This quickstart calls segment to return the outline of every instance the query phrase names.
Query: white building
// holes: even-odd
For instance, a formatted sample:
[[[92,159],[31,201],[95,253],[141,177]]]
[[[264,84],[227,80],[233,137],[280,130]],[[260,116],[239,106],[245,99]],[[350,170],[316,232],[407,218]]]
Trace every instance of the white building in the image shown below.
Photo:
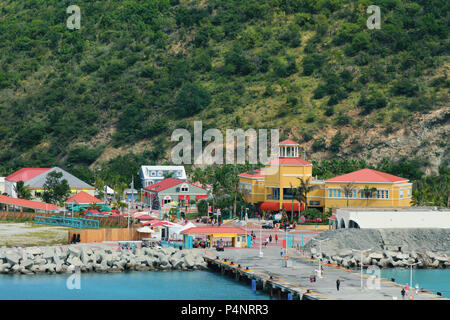
[[[406,207],[402,208],[336,208],[336,228],[366,228],[377,229],[400,228],[450,228],[450,210],[446,209],[437,209],[430,207]]]
[[[4,193],[5,193],[5,177],[0,177],[0,195]]]
[[[140,176],[143,188],[161,181],[165,179],[165,175],[172,174],[172,178],[186,181],[187,178],[184,166],[170,166],[157,165],[153,166],[141,166],[140,172]]]

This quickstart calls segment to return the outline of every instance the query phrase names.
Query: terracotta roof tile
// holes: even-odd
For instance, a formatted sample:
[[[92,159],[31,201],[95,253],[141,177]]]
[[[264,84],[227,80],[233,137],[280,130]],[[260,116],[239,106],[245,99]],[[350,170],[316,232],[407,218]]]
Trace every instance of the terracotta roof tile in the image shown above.
[[[326,180],[326,182],[368,182],[390,183],[404,181],[409,181],[407,179],[389,174],[375,170],[371,169],[362,169],[346,174],[342,175]]]

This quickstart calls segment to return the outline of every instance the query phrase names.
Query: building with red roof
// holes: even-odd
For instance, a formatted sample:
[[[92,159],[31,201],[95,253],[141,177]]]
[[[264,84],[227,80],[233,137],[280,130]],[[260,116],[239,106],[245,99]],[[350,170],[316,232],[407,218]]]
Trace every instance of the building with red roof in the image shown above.
[[[95,187],[92,186],[79,179],[68,172],[58,167],[51,168],[23,168],[13,173],[5,178],[5,192],[12,197],[17,197],[15,188],[18,181],[23,181],[25,187],[29,189],[34,200],[41,199],[47,177],[51,173],[56,172],[62,175],[61,179],[67,180],[72,193],[76,193],[82,191],[94,195],[95,191]]]
[[[21,211],[19,212],[27,211],[31,211],[39,213],[49,213],[54,212],[63,211],[64,209],[56,205],[47,203],[10,197],[4,195],[0,195],[0,211]]]
[[[407,179],[371,169],[362,169],[325,180],[317,180],[312,177],[312,163],[299,157],[299,144],[292,140],[288,139],[279,143],[279,157],[268,161],[262,169],[239,174],[240,188],[247,202],[258,204],[261,211],[280,211],[284,210],[288,213],[297,213],[303,211],[306,207],[315,208],[322,211],[338,207],[352,206],[359,207],[363,206],[374,207],[410,206],[411,202],[412,184]],[[294,192],[301,184],[302,180],[315,188],[307,194],[308,203],[299,203],[295,196]]]
[[[143,202],[151,208],[155,208],[155,201],[158,202],[157,208],[162,208],[166,211],[173,207],[173,203],[176,203],[184,209],[183,212],[190,211],[197,207],[195,205],[197,201],[207,198],[208,191],[205,189],[195,184],[189,183],[183,180],[172,178],[168,178],[161,181],[143,188],[141,193],[142,195]]]
[[[204,226],[199,227],[193,227],[180,231],[183,235],[185,244],[188,240],[187,237],[192,237],[193,239],[197,239],[202,238],[207,239],[210,248],[222,244],[227,244],[232,247],[238,248],[247,247],[250,241],[250,235],[247,234],[246,230],[240,227],[228,227],[224,226],[218,227]]]

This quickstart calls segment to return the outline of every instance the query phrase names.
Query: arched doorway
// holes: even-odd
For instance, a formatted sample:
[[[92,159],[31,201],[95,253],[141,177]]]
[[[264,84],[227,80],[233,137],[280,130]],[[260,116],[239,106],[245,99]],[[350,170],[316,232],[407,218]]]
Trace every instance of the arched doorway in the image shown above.
[[[347,227],[352,228],[357,228],[359,229],[360,227],[358,223],[352,220],[349,221],[349,226]]]
[[[339,228],[345,228],[345,223],[344,219],[341,219],[340,221]]]

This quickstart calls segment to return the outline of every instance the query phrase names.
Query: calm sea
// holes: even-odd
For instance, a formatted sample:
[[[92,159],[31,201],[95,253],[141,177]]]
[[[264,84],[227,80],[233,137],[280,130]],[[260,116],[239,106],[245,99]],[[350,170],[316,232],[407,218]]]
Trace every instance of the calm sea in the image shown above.
[[[236,281],[232,279],[210,271],[199,271],[183,272],[179,271],[158,272],[100,273],[80,273],[80,289],[67,289],[66,283],[70,274],[36,275],[0,275],[0,300],[15,300],[19,299],[34,300],[97,300],[101,299],[110,300],[226,300],[270,300],[269,295],[261,292],[253,293],[251,286]]]
[[[412,283],[414,288],[418,284],[420,288],[423,288],[434,292],[438,291],[442,293],[442,297],[443,296],[450,298],[450,269],[413,269],[412,276],[413,276]],[[410,283],[410,269],[398,268],[394,268],[390,269],[381,269],[381,277],[388,279],[394,278],[395,282],[406,285]]]

